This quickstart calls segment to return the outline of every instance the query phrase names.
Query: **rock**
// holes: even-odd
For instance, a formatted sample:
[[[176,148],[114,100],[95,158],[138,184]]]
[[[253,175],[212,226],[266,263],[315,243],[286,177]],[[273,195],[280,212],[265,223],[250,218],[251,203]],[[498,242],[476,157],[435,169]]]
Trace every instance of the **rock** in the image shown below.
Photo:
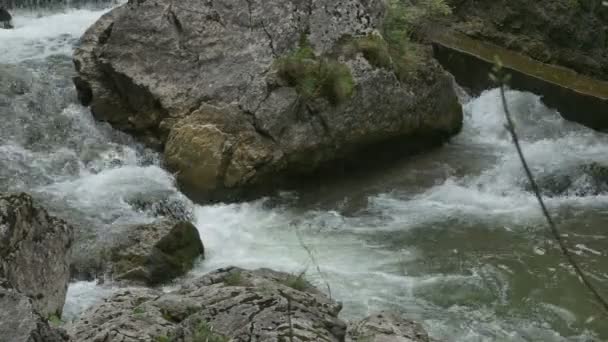
[[[171,192],[138,194],[134,197],[125,199],[134,209],[145,212],[154,217],[172,219],[178,221],[192,221],[194,217],[193,212],[193,203],[187,199],[187,197],[178,192]]]
[[[94,116],[136,136],[149,145],[163,150],[168,168],[175,172],[182,189],[197,200],[228,199],[253,189],[272,188],[313,172],[333,161],[357,157],[363,159],[362,150],[376,145],[368,154],[391,149],[403,156],[402,143],[422,146],[437,145],[460,130],[463,113],[454,91],[452,79],[430,56],[430,51],[422,49],[418,70],[405,78],[399,77],[390,63],[382,65],[366,59],[362,53],[342,48],[351,40],[372,37],[386,45],[379,33],[386,9],[382,1],[349,0],[338,2],[328,0],[246,1],[218,0],[214,2],[149,0],[130,2],[106,14],[85,33],[74,55],[74,61],[78,75],[74,81],[82,104],[91,106]],[[318,83],[312,87],[305,82],[310,79]]]
[[[500,0],[496,1],[474,0],[447,0],[453,9],[455,16],[454,28],[472,37],[497,44],[510,49],[521,52],[541,62],[560,65],[599,79],[608,80],[608,25],[608,8],[602,0],[581,1],[561,0],[540,0],[532,3],[525,0]]]
[[[563,165],[560,169],[537,173],[536,177],[536,181],[543,195],[550,197],[567,196],[595,196],[608,193],[608,166],[595,162],[591,163],[571,166]],[[526,191],[533,191],[527,180],[523,186]]]
[[[129,280],[153,285],[169,281],[188,272],[193,266],[195,261],[204,255],[204,249],[197,228],[189,222],[183,221],[164,220],[152,224],[144,225],[138,225],[130,227],[116,239],[117,243],[109,248],[109,262],[111,263],[112,273],[119,279]]]
[[[398,314],[390,312],[382,312],[370,316],[358,322],[350,324],[347,333],[346,341],[349,342],[363,341],[368,342],[429,342],[431,341],[427,333],[419,324],[403,318]]]
[[[16,291],[0,287],[0,318],[0,341],[13,342],[62,342],[70,340],[64,331],[49,326],[48,322],[37,313],[34,304],[30,298]]]
[[[294,341],[341,341],[345,338],[346,325],[337,316],[341,308],[340,304],[333,301],[303,280],[287,274],[266,270],[248,271],[236,268],[220,270],[189,282],[176,291],[168,293],[150,289],[129,289],[123,290],[99,305],[88,310],[70,329],[75,342],[82,341],[194,341],[204,340],[215,341],[287,341],[291,335]]]
[[[60,316],[63,308],[69,279],[70,248],[73,241],[73,230],[67,223],[48,214],[44,209],[37,205],[29,195],[23,193],[12,195],[0,195],[0,278],[5,278],[8,285],[12,288],[33,299],[32,305],[37,313],[44,317],[55,315]]]
[[[13,28],[12,21],[12,17],[10,13],[4,8],[0,6],[0,28],[8,29],[12,29]]]

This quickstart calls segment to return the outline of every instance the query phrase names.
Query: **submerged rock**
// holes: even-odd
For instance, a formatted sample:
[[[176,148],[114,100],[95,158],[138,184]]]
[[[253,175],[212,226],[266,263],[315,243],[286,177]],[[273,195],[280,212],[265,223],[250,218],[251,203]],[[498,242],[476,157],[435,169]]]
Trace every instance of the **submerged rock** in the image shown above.
[[[386,9],[382,1],[349,0],[345,1],[220,1],[206,2],[187,0],[176,3],[165,0],[132,1],[106,14],[85,33],[73,58],[78,74],[74,81],[82,103],[90,106],[96,118],[137,136],[150,145],[163,149],[168,168],[176,172],[179,183],[188,194],[200,200],[221,199],[253,189],[273,187],[317,170],[329,162],[354,157],[364,159],[363,150],[369,155],[392,149],[400,155],[404,154],[403,144],[419,148],[440,143],[460,130],[462,119],[462,111],[454,91],[451,77],[425,51],[408,77],[398,77],[389,56],[380,61],[365,58],[371,54],[341,48],[350,40],[371,37],[380,53],[386,43],[379,34]]]
[[[594,196],[608,193],[608,166],[595,162],[569,167],[563,165],[560,169],[549,172],[543,172],[536,175],[536,181],[543,195],[551,197],[564,196]],[[524,187],[528,192],[533,190],[526,180]]]
[[[70,248],[73,241],[73,229],[67,223],[48,214],[46,210],[37,205],[29,195],[21,193],[13,195],[0,195],[0,278],[4,278],[8,286],[25,295],[33,300],[31,304],[37,313],[46,318],[52,315],[60,316],[64,305],[69,279]]]
[[[337,317],[342,306],[324,295],[302,279],[283,273],[267,270],[248,271],[236,268],[220,270],[189,282],[174,292],[168,293],[150,289],[125,289],[85,313],[69,330],[75,341],[205,341],[265,341],[320,341],[343,341],[347,325]]]

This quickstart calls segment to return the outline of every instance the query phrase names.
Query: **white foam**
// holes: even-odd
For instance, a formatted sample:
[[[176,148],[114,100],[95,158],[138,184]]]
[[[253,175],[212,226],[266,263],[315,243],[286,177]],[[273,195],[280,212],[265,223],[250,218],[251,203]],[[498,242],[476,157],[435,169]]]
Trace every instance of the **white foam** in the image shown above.
[[[11,30],[0,30],[0,62],[13,63],[28,59],[40,59],[56,54],[71,55],[73,47],[74,40],[79,38],[89,26],[93,24],[98,18],[108,10],[97,10],[71,9],[64,12],[39,17],[32,14],[18,12],[14,14],[13,21],[15,28]]]

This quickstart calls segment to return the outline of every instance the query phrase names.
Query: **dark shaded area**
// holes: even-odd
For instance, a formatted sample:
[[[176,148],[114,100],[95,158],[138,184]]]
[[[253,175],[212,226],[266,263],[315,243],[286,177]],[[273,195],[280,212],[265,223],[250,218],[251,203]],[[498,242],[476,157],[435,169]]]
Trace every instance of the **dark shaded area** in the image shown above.
[[[474,38],[495,44],[524,54],[542,62],[564,66],[583,74],[608,81],[608,6],[604,5],[602,0],[538,0],[534,1],[520,0],[447,0],[453,10],[455,20],[450,26],[456,30]]]
[[[4,8],[0,6],[0,28],[8,29],[12,29],[13,28],[12,21],[12,17],[10,13]]]
[[[505,72],[511,75],[509,86],[514,89],[531,92],[540,95],[547,106],[557,109],[565,119],[576,122],[599,131],[608,131],[608,84],[579,75],[567,69],[545,64],[490,44],[458,36],[458,38],[436,38],[433,43],[435,56],[440,63],[455,76],[458,83],[468,89],[476,96],[484,90],[496,87],[495,83],[488,77],[495,63],[494,57],[498,56],[503,63]]]

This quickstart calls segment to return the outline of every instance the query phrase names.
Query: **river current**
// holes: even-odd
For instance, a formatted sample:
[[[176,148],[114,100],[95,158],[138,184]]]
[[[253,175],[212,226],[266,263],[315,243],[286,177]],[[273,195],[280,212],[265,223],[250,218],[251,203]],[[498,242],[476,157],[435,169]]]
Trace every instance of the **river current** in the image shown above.
[[[14,16],[15,30],[0,30],[0,191],[27,191],[43,202],[49,210],[74,224],[79,235],[100,239],[124,224],[152,222],[157,214],[132,204],[136,199],[169,198],[190,207],[206,248],[206,256],[187,277],[192,277],[229,265],[251,268],[266,267],[294,273],[305,272],[306,278],[344,304],[343,318],[356,319],[378,310],[396,310],[424,324],[433,337],[448,341],[608,341],[608,325],[600,309],[562,257],[545,224],[533,195],[528,190],[521,166],[506,131],[498,90],[490,90],[474,98],[461,98],[465,111],[464,130],[442,148],[398,161],[387,167],[325,183],[317,188],[238,204],[193,205],[177,190],[173,176],[162,168],[161,157],[103,123],[96,122],[88,109],[78,104],[71,80],[74,73],[70,55],[83,32],[108,9],[59,9],[18,10]],[[544,106],[536,94],[508,91],[508,102],[515,116],[526,156],[538,177],[568,181],[558,192],[549,193],[546,201],[570,249],[598,289],[608,296],[608,195],[602,182],[580,168],[587,165],[608,165],[608,136],[563,120],[557,112]],[[78,281],[71,284],[63,318],[68,321],[114,290],[112,282]]]

